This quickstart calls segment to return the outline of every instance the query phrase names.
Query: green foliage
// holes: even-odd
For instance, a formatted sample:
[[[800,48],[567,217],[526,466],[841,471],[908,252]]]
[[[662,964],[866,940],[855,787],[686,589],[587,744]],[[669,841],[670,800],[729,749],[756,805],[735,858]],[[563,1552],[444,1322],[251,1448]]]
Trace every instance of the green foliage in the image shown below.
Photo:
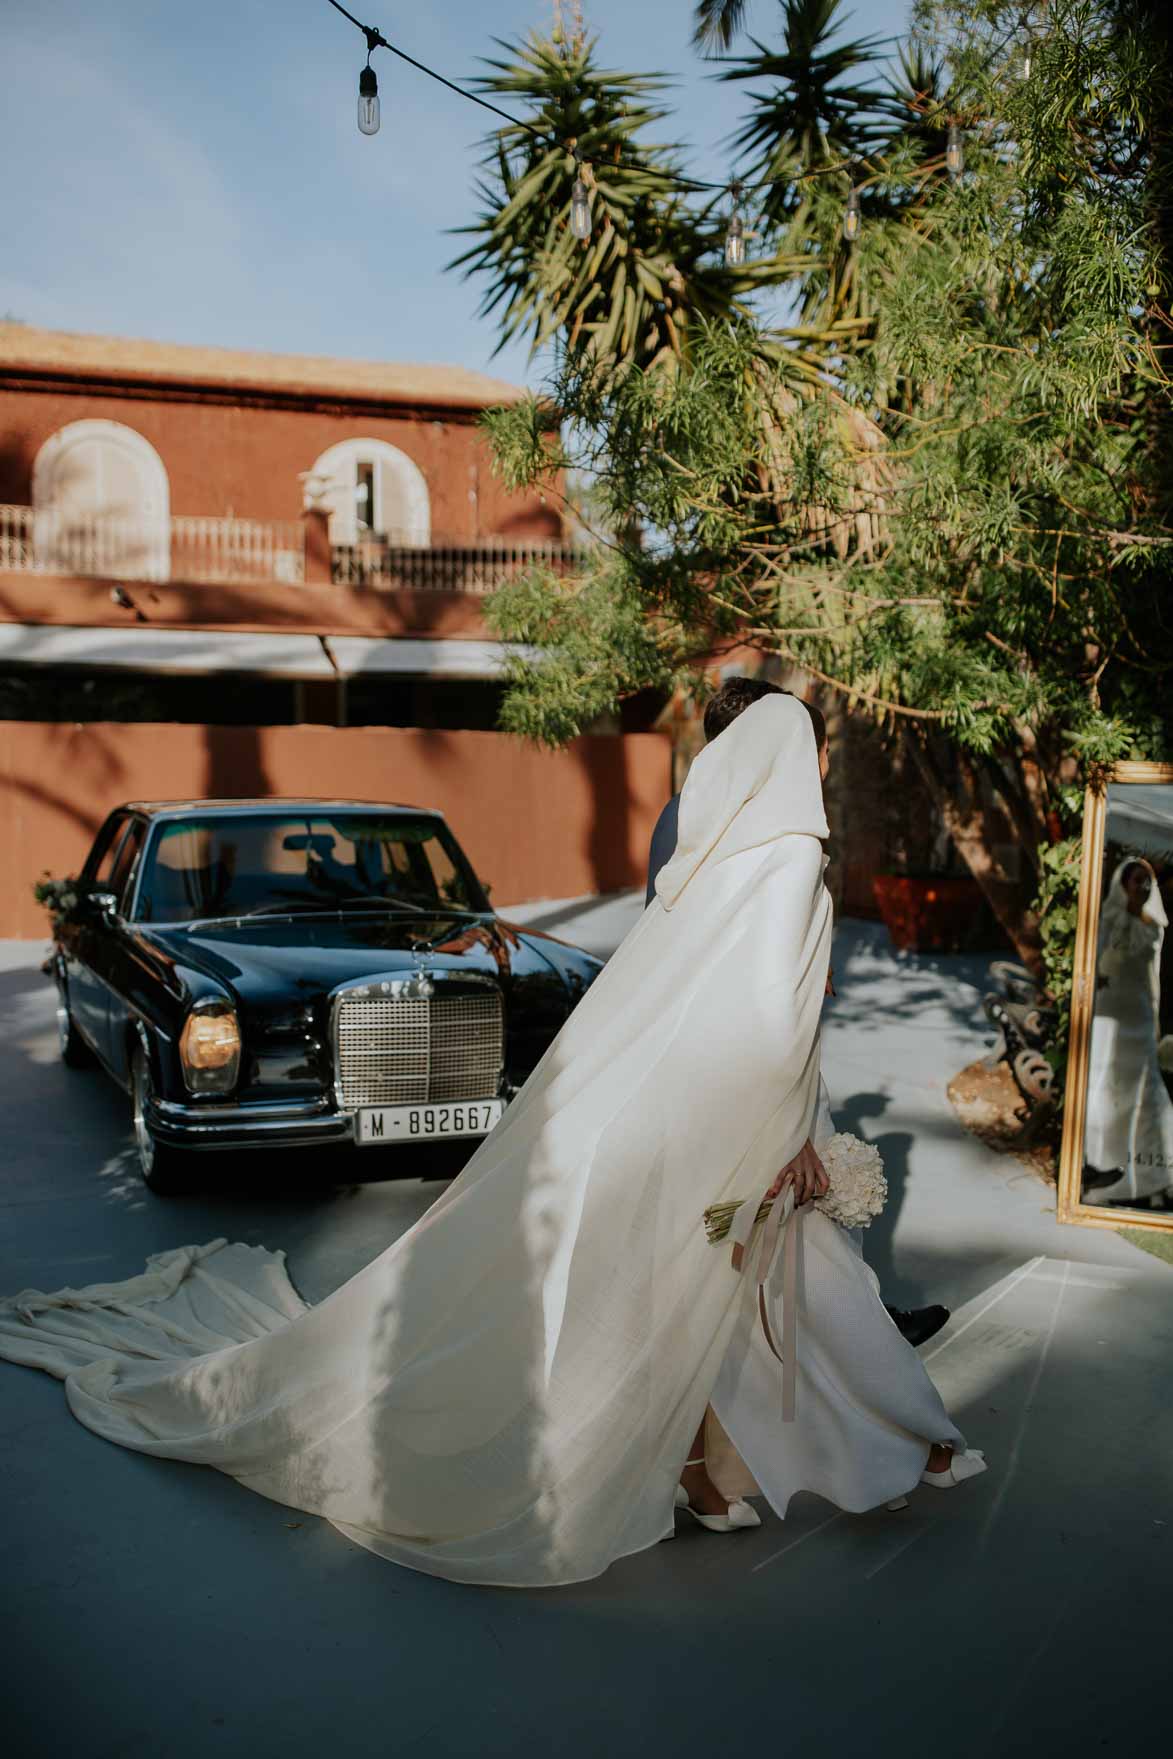
[[[734,633],[841,689],[856,707],[955,748],[1001,801],[1027,858],[1021,918],[1039,876],[1043,933],[1058,960],[1071,874],[1044,842],[1065,756],[1093,768],[1127,755],[1162,756],[1170,750],[1170,712],[1163,679],[1173,661],[1173,429],[1169,393],[1170,64],[1139,0],[1056,0],[1028,15],[1006,0],[921,0],[897,76],[885,87],[870,43],[835,43],[842,15],[829,0],[785,0],[778,47],[757,46],[721,71],[757,90],[741,138],[746,178],[769,172],[752,263],[734,277],[721,262],[718,215],[667,181],[674,154],[640,141],[663,118],[656,79],[599,71],[592,49],[531,45],[494,69],[489,88],[528,99],[534,121],[576,137],[597,168],[595,237],[581,247],[567,233],[570,157],[503,128],[468,268],[487,273],[503,332],[559,342],[546,396],[489,419],[498,467],[512,486],[539,482],[557,494],[565,470],[584,483],[599,540],[580,579],[537,574],[499,596],[490,611],[501,633],[542,646],[550,657],[514,670],[507,722],[543,738],[564,738],[639,687],[669,682]],[[792,321],[771,326],[755,309],[755,289],[787,287]],[[949,120],[964,126],[965,172],[951,180],[942,159]],[[862,195],[863,230],[850,246],[841,239],[844,200],[851,186]],[[739,22],[739,8],[708,6],[701,21],[714,41]],[[1026,22],[1033,21],[1035,70],[1021,78]]]
[[[1037,900],[1044,982],[1059,1011],[1056,1034],[1046,1053],[1055,1071],[1055,1091],[1058,1108],[1062,1109],[1068,1049],[1070,1008],[1073,985],[1074,950],[1081,869],[1081,838],[1075,835],[1042,849]]]
[[[570,463],[561,441],[562,413],[550,400],[529,396],[515,403],[487,410],[481,420],[494,455],[497,474],[511,492],[546,479],[554,480]]]
[[[511,654],[506,663],[507,694],[501,721],[502,729],[552,747],[562,746],[598,715],[605,714],[633,690],[652,684],[669,690],[687,674],[668,631],[657,631],[624,590],[622,579],[601,568],[577,586],[539,570],[506,585],[495,594],[488,609],[489,623],[504,639],[542,650],[541,657]]]
[[[1085,793],[1081,787],[1070,785],[1056,789],[1055,815],[1066,834],[1057,841],[1042,848],[1040,853],[1038,890],[1036,898],[1043,982],[1057,1009],[1057,1027],[1046,1054],[1055,1072],[1056,1115],[1061,1115],[1064,1103],[1069,1043],[1070,1012],[1074,977],[1074,955],[1082,865],[1082,818]]]
[[[871,69],[877,59],[877,39],[837,40],[842,22],[840,0],[783,0],[783,38],[777,52],[754,40],[755,54],[735,59],[720,76],[724,81],[769,81],[769,90],[751,93],[749,117],[734,140],[747,159],[747,181],[775,180],[763,198],[763,215],[772,222],[791,216],[802,174],[840,164],[846,169],[865,159],[883,138],[886,128],[882,112],[886,95],[882,87],[848,78]]]
[[[756,262],[732,272],[722,260],[723,219],[710,211],[694,212],[672,176],[680,168],[675,150],[641,138],[667,114],[655,101],[667,82],[659,75],[638,75],[600,69],[593,40],[532,38],[509,49],[510,60],[492,60],[480,87],[498,98],[527,101],[529,127],[504,125],[491,139],[479,190],[485,209],[468,231],[477,241],[450,265],[489,278],[481,310],[498,318],[501,343],[526,336],[535,350],[558,334],[602,360],[617,358],[660,365],[683,352],[690,322],[699,316],[726,316],[745,309],[744,296],[789,274],[786,262]],[[576,152],[591,192],[592,236],[584,246],[570,229],[571,192],[577,174]]]
[[[747,0],[698,0],[695,19],[694,42],[699,49],[728,48],[742,25],[747,6]]]

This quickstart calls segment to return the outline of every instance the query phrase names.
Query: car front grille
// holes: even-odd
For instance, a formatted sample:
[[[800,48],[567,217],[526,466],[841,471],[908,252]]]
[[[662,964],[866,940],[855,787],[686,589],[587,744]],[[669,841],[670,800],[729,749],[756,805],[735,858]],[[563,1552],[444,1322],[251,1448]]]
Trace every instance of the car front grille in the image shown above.
[[[338,1089],[345,1110],[367,1105],[426,1103],[494,1098],[498,1094],[504,1059],[504,1021],[501,995],[496,993],[428,997],[342,997],[337,1016]]]

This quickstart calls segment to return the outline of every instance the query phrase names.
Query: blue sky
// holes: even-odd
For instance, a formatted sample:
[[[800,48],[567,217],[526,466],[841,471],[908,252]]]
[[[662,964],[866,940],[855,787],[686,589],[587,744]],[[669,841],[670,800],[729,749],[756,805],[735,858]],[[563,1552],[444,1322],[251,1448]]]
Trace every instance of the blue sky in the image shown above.
[[[478,143],[492,119],[381,52],[376,59],[384,117],[379,135],[365,140],[355,128],[356,81],[366,53],[360,35],[322,0],[203,0],[191,8],[152,0],[3,0],[0,26],[6,79],[0,143],[10,201],[0,268],[0,314],[49,327],[167,340],[365,358],[455,362],[520,381],[538,377],[520,346],[493,357],[495,327],[477,316],[479,287],[443,270],[460,245],[448,232],[473,218]],[[737,121],[740,92],[714,83],[690,46],[690,0],[586,0],[587,23],[600,35],[605,64],[670,73],[677,79],[677,129],[695,175],[725,178],[730,165],[721,145]],[[362,0],[348,6],[411,54],[465,83],[498,37],[509,38],[551,21],[551,0],[449,0],[442,6],[393,7],[388,0]],[[857,0],[848,23],[851,35],[893,35],[905,28],[907,0]],[[749,29],[767,40],[775,38],[776,0],[750,0]]]

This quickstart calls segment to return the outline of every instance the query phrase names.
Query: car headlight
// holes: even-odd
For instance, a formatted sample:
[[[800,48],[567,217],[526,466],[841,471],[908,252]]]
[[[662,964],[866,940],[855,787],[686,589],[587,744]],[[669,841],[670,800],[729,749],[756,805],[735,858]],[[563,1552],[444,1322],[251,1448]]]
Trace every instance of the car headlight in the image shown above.
[[[179,1046],[186,1084],[192,1093],[223,1093],[233,1089],[240,1071],[241,1038],[236,1013],[227,1003],[213,1003],[195,1007],[189,1015],[182,1030]]]

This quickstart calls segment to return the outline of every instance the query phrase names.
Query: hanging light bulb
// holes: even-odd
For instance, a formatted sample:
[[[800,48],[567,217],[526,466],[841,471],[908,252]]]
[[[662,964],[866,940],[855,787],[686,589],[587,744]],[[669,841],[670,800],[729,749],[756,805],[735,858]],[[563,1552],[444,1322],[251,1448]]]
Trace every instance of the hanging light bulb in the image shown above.
[[[727,186],[731,202],[731,211],[727,226],[724,248],[725,267],[736,269],[744,264],[746,252],[746,234],[744,222],[739,211],[742,191],[742,184],[736,178]]]
[[[1020,67],[1021,76],[1025,81],[1031,78],[1035,52],[1033,38],[1028,37],[1023,49]]]
[[[375,72],[368,62],[360,74],[357,114],[358,128],[362,134],[370,136],[378,132],[380,125],[380,103]]]
[[[858,188],[853,187],[849,194],[843,221],[842,234],[844,241],[851,243],[857,239],[861,229],[862,217],[861,196]]]
[[[585,242],[591,238],[592,224],[589,189],[581,174],[581,167],[573,185],[571,195],[571,230],[575,238]]]
[[[951,179],[955,180],[960,177],[964,168],[964,155],[963,136],[960,127],[955,123],[949,125],[945,158],[946,168]]]

